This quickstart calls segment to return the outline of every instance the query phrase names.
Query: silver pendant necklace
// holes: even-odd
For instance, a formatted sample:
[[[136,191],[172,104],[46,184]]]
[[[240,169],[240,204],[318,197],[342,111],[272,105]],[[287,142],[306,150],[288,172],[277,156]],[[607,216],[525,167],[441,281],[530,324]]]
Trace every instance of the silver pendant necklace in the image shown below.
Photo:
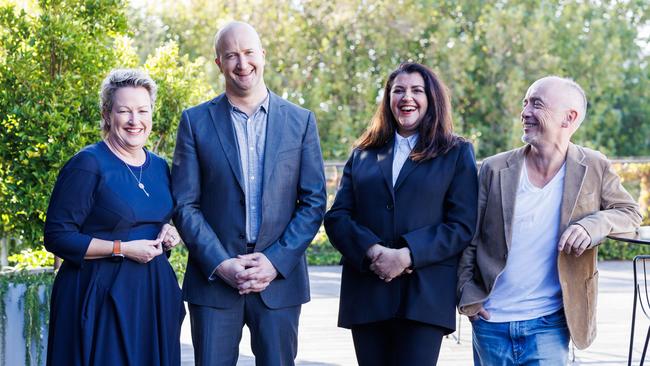
[[[142,179],[143,163],[140,167],[140,170],[139,177],[137,177],[126,162],[123,161],[123,162],[129,171],[136,180],[137,182],[138,187],[145,193],[148,198],[150,195],[146,190],[144,184],[142,183]]]

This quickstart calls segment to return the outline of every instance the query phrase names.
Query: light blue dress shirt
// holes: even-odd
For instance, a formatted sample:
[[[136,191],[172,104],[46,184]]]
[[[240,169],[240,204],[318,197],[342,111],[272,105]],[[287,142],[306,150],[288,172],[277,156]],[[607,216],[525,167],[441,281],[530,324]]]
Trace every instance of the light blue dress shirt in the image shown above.
[[[236,135],[242,175],[244,184],[246,209],[246,238],[248,243],[256,242],[261,222],[262,188],[262,182],[268,113],[269,99],[268,95],[261,105],[249,116],[231,103],[230,111]]]

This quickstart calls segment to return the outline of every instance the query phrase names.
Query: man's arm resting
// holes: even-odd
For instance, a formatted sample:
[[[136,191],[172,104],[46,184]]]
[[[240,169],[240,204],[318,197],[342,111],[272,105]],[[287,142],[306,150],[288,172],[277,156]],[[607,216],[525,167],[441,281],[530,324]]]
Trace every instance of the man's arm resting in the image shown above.
[[[600,194],[601,210],[587,216],[575,222],[586,230],[591,239],[589,246],[591,248],[600,243],[608,235],[612,233],[631,232],[636,230],[641,223],[642,217],[639,206],[621,184],[620,179],[607,160],[603,175]]]

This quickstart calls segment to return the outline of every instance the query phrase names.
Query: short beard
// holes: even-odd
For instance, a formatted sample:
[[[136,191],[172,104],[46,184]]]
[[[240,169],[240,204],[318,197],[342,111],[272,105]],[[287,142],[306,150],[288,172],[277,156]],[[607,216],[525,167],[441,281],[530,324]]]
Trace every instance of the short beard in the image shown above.
[[[521,141],[526,144],[531,144],[535,142],[535,138],[531,136],[529,136],[525,133],[523,133],[521,137]]]

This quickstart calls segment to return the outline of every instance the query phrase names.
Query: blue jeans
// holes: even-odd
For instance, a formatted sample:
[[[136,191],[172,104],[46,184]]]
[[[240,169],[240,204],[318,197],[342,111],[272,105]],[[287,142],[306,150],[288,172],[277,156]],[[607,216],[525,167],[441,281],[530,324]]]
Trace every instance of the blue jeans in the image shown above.
[[[510,366],[514,365],[529,366],[539,365],[546,366],[566,366],[568,359],[568,345],[570,337],[563,308],[555,313],[530,320],[496,323],[491,323],[480,318],[472,322],[473,334],[474,366]]]

